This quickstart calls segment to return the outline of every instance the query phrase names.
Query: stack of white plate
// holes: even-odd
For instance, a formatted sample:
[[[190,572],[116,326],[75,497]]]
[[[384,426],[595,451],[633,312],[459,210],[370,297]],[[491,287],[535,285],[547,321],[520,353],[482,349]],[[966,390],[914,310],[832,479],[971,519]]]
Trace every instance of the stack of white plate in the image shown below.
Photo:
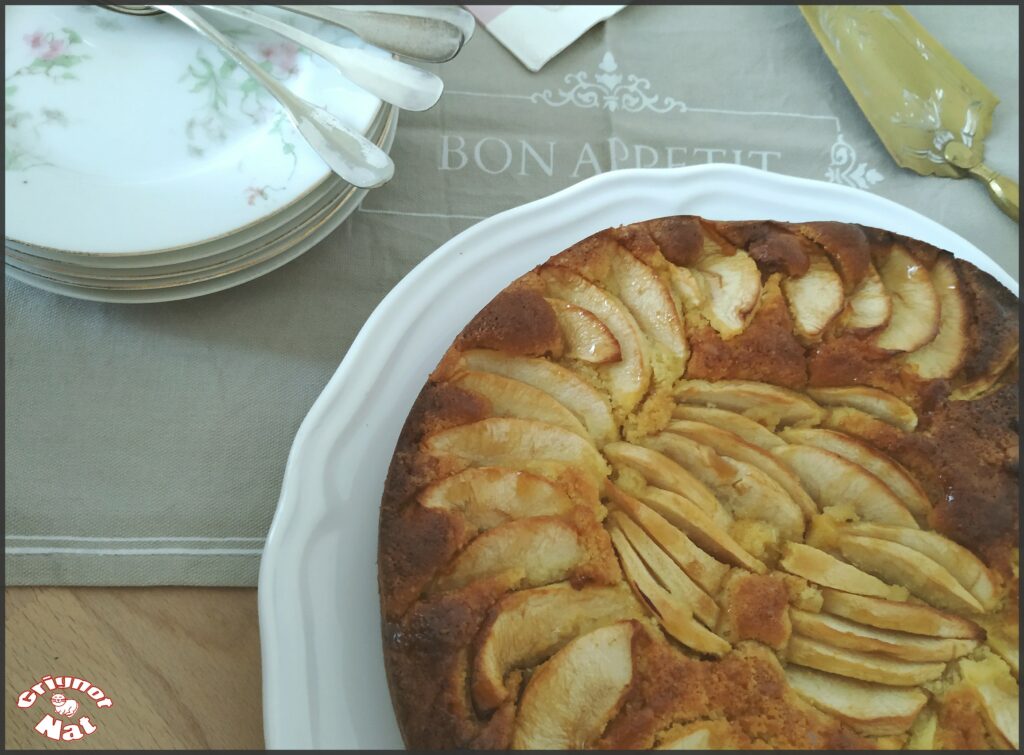
[[[8,275],[44,289],[80,298],[121,302],[163,301],[197,296],[251,280],[293,259],[325,236],[357,207],[365,193],[333,174],[297,132],[274,99],[212,45],[174,19],[165,16],[131,17],[94,6],[5,6],[5,266]],[[273,75],[298,94],[323,107],[388,151],[397,126],[397,110],[349,82],[333,67],[291,43],[262,30],[210,17]],[[371,49],[346,31],[268,7],[267,11],[339,45]]]

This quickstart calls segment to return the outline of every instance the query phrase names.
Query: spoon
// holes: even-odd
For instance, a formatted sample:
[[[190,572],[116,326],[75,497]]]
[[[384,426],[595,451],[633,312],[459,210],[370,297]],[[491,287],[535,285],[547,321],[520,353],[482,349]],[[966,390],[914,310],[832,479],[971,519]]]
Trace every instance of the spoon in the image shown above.
[[[393,177],[394,164],[387,154],[359,133],[345,125],[327,111],[293,94],[262,69],[236,45],[190,7],[174,5],[154,5],[153,7],[177,19],[211,41],[249,73],[255,79],[281,104],[290,120],[310,145],[335,173],[351,184],[360,188],[372,188],[382,185]]]
[[[203,7],[265,28],[293,41],[331,63],[354,83],[383,100],[405,110],[418,111],[426,110],[436,104],[443,90],[443,81],[436,75],[399,61],[374,55],[363,50],[348,49],[329,43],[301,30],[272,18],[239,6],[204,5]]]
[[[462,30],[454,23],[428,15],[392,12],[370,7],[365,10],[350,10],[342,6],[322,5],[279,5],[284,9],[346,28],[369,43],[404,56],[428,62],[442,63],[452,59],[460,51],[465,40]]]

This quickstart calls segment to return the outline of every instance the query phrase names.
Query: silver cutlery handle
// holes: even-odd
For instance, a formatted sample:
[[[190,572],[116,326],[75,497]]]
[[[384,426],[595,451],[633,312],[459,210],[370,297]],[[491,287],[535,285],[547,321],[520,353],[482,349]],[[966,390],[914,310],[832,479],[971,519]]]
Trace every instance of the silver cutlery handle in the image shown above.
[[[468,11],[456,5],[371,5],[367,6],[355,5],[345,5],[346,9],[352,11],[368,11],[382,13],[402,14],[430,18],[448,22],[453,24],[459,28],[463,36],[463,44],[467,43],[473,35],[476,25],[474,16]]]
[[[324,5],[282,5],[278,7],[346,28],[371,44],[391,51],[403,56],[436,63],[444,62],[454,57],[460,50],[464,41],[462,32],[456,24],[430,17],[384,12],[375,10],[354,12],[338,6]]]
[[[387,182],[393,176],[394,166],[389,156],[362,135],[346,126],[325,110],[294,95],[256,64],[234,43],[188,6],[156,5],[159,9],[181,21],[216,44],[262,85],[280,102],[289,118],[303,136],[333,171],[350,183],[361,188],[373,188]]]
[[[205,5],[203,7],[265,28],[298,44],[331,63],[354,83],[384,100],[403,109],[414,111],[426,110],[436,104],[443,90],[443,81],[436,75],[399,61],[371,54],[363,50],[343,48],[320,39],[311,34],[270,17],[241,6]]]

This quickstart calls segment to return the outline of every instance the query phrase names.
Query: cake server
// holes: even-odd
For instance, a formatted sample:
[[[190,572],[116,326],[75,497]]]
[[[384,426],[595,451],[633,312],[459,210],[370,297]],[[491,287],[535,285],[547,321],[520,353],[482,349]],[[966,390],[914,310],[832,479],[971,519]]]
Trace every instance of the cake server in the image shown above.
[[[1017,183],[984,164],[984,139],[990,131],[992,116],[999,99],[923,28],[902,5],[815,6],[800,5],[804,17],[856,101],[897,164],[923,175],[957,178],[971,176],[985,183],[994,204],[1016,221],[1019,217],[1019,188]]]

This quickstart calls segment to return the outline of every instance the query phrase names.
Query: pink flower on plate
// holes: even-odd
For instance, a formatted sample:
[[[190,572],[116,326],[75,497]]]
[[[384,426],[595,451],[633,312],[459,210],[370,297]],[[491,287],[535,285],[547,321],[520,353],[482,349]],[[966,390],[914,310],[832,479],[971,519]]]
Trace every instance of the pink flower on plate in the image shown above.
[[[254,206],[258,198],[265,200],[269,198],[266,191],[267,187],[257,187],[251,186],[246,189],[247,195],[247,204],[250,206]]]
[[[67,43],[62,40],[51,40],[48,45],[47,49],[38,56],[44,60],[53,60],[62,54],[67,47]]]
[[[42,32],[36,32],[32,34],[24,36],[24,40],[32,50],[39,50],[44,46],[46,39],[45,40],[46,35]]]
[[[261,58],[270,62],[281,74],[291,75],[297,72],[298,68],[297,61],[298,47],[290,42],[284,42],[277,44],[263,43],[258,49],[258,53]]]

